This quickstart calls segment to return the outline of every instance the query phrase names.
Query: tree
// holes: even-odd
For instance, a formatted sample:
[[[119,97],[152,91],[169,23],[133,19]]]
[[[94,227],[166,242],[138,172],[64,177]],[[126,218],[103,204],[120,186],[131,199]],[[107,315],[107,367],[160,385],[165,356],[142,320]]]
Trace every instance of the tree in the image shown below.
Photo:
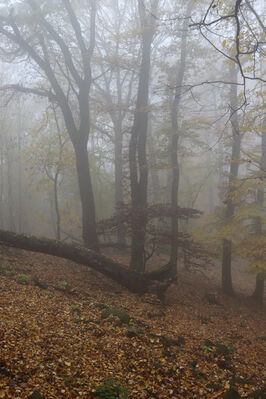
[[[73,166],[73,148],[70,143],[69,137],[66,132],[62,129],[60,121],[57,115],[56,110],[53,103],[51,111],[50,106],[32,131],[30,135],[30,141],[25,151],[30,168],[31,174],[30,184],[35,186],[38,190],[44,187],[48,195],[50,202],[52,219],[52,223],[55,231],[55,238],[61,240],[61,219],[59,191],[65,177],[66,169],[71,169]]]
[[[234,214],[235,208],[233,197],[233,194],[235,190],[236,179],[237,179],[240,160],[241,133],[240,130],[237,110],[238,110],[237,81],[237,67],[234,63],[230,69],[230,75],[232,84],[230,86],[230,107],[231,111],[230,120],[232,128],[232,149],[230,163],[228,190],[225,201],[226,205],[225,212],[225,223],[231,222]],[[224,238],[222,245],[222,289],[225,294],[233,295],[233,289],[231,271],[232,243],[231,239]]]
[[[98,33],[95,52],[97,56],[96,68],[99,69],[100,78],[94,82],[95,90],[95,100],[101,104],[98,112],[97,125],[94,126],[96,130],[109,138],[114,146],[114,167],[115,189],[115,201],[116,213],[119,213],[124,204],[123,171],[124,164],[123,159],[123,149],[124,135],[129,126],[129,108],[133,100],[134,90],[134,83],[136,79],[137,72],[134,66],[137,61],[139,52],[136,40],[129,42],[127,36],[132,24],[129,25],[132,15],[129,2],[122,4],[117,0],[111,2],[111,6],[108,7],[108,17],[106,18],[106,8],[103,4],[103,12],[99,11],[100,26],[104,29]],[[123,225],[119,225],[117,231],[117,241],[119,245],[125,245],[125,230]],[[135,19],[133,23],[135,26]],[[111,128],[109,121],[110,118]]]
[[[171,114],[171,125],[172,133],[170,150],[172,174],[171,195],[171,204],[174,209],[178,206],[179,171],[178,156],[179,128],[178,124],[179,120],[179,107],[181,99],[184,76],[186,64],[188,31],[189,19],[191,15],[193,2],[189,0],[187,6],[186,13],[182,28],[181,47],[180,59],[179,64],[176,82],[175,83],[176,88],[174,93],[174,97]],[[171,222],[171,250],[169,262],[171,266],[173,279],[177,279],[177,269],[178,247],[178,218],[172,215]]]
[[[150,70],[151,60],[151,50],[155,27],[154,15],[157,9],[159,0],[153,0],[151,5],[152,13],[147,10],[143,1],[138,0],[138,8],[141,27],[142,49],[142,57],[139,75],[138,90],[137,95],[136,106],[129,147],[129,162],[130,174],[131,196],[132,207],[134,214],[132,220],[131,258],[130,263],[131,269],[141,271],[145,271],[145,241],[147,218],[144,211],[147,205],[148,170],[146,148],[148,124],[148,107]]]
[[[88,45],[84,26],[80,22],[74,7],[69,0],[61,0],[58,9],[54,4],[38,3],[33,0],[24,0],[25,15],[16,14],[13,9],[9,10],[6,16],[2,15],[0,19],[0,35],[7,45],[3,56],[6,61],[17,60],[30,60],[33,64],[32,68],[37,69],[40,74],[45,77],[45,83],[38,82],[36,87],[14,84],[2,86],[2,90],[6,90],[41,96],[58,105],[62,113],[67,131],[74,147],[82,211],[82,234],[85,246],[98,250],[98,240],[96,232],[96,225],[95,206],[87,148],[90,129],[89,97],[92,80],[91,63],[95,42],[96,1],[92,0],[90,8],[90,22],[89,43]],[[82,12],[87,12],[87,8],[83,8]],[[62,23],[58,25],[58,17]]]
[[[233,197],[239,167],[241,138],[237,113],[239,110],[247,105],[247,82],[265,82],[264,76],[258,76],[258,70],[257,65],[260,60],[260,55],[263,54],[263,42],[262,38],[265,34],[265,27],[254,7],[249,1],[237,0],[226,3],[222,1],[217,6],[216,2],[212,0],[208,6],[200,22],[193,23],[191,26],[197,27],[204,38],[218,53],[229,60],[234,65],[231,69],[230,81],[215,80],[230,85],[230,117],[232,128],[232,151],[230,163],[229,187],[226,202],[225,218],[227,223],[231,223],[234,214],[235,208]],[[222,289],[225,294],[233,295],[233,290],[231,271],[232,240],[225,238],[222,244]],[[238,104],[237,91],[237,85],[243,86],[243,91],[242,95],[243,99],[242,104]],[[216,31],[223,28],[222,36],[223,40],[217,40]],[[237,83],[237,73],[239,72],[241,79],[241,83]]]
[[[262,185],[258,188],[257,193],[257,203],[259,207],[263,209],[264,201],[264,188],[266,180],[266,118],[264,118],[262,128],[261,149],[261,153],[260,168]],[[265,271],[265,267],[260,267],[256,277],[256,287],[252,297],[258,302],[261,303],[263,302],[264,289]],[[262,237],[263,233],[263,220],[261,216],[257,216],[255,222],[255,229],[256,229],[255,233],[258,237],[258,241]],[[265,259],[265,251],[261,247],[260,256],[261,260]]]

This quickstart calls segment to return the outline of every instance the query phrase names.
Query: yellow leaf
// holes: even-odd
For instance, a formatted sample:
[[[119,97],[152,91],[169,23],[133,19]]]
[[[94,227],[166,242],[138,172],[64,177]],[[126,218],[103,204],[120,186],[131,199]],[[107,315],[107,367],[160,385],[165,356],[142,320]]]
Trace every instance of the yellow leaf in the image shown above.
[[[222,45],[223,49],[224,48],[226,44],[226,40],[223,40]]]

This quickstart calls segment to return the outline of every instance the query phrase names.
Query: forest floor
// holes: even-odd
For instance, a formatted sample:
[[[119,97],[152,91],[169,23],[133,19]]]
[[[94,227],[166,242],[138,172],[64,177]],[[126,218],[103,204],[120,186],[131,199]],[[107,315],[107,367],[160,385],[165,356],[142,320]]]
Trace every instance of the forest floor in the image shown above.
[[[106,379],[113,379],[110,385],[127,387],[129,399],[220,398],[266,398],[265,352],[266,336],[265,306],[258,307],[247,297],[241,294],[232,298],[223,297],[217,288],[218,270],[209,271],[209,280],[200,274],[181,273],[179,285],[170,287],[165,305],[160,304],[156,297],[149,295],[139,296],[131,293],[93,270],[69,261],[45,255],[0,247],[0,398],[30,398],[35,399],[48,398],[115,398],[119,396],[107,396],[108,387],[102,385]],[[241,292],[251,289],[251,281],[241,276]],[[204,295],[215,290],[217,303],[211,305]]]

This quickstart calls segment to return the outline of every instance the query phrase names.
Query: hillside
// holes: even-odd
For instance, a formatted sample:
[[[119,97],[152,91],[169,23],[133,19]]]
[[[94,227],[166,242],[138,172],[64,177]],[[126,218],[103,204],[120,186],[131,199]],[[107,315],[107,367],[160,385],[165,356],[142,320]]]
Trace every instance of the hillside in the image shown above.
[[[198,275],[182,273],[179,285],[169,289],[165,306],[159,303],[156,297],[149,295],[140,297],[129,292],[110,280],[84,266],[49,256],[6,248],[2,248],[0,270],[0,398],[95,398],[96,389],[107,379],[116,379],[118,384],[127,388],[130,398],[157,399],[180,398],[263,398],[266,378],[265,371],[265,309],[254,305],[248,298],[240,297],[230,298],[222,297],[219,292],[215,297],[216,304],[210,304],[205,292],[212,292],[213,288],[207,280]]]

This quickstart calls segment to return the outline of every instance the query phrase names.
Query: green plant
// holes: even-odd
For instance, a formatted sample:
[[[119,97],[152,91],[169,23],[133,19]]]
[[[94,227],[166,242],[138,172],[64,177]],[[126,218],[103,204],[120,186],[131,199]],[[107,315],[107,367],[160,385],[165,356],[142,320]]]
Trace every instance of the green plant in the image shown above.
[[[115,326],[121,326],[124,324],[125,324],[129,325],[130,321],[130,315],[126,312],[124,310],[113,308],[109,309],[107,309],[102,312],[101,317],[103,319],[110,319],[111,321],[115,321],[116,319]]]
[[[213,350],[211,347],[207,346],[203,346],[201,349],[205,352],[212,352]]]
[[[16,277],[18,278],[18,282],[21,284],[28,285],[30,283],[31,279],[31,277],[29,275],[25,274],[20,274]]]
[[[81,311],[77,305],[71,305],[71,310],[76,313],[80,316],[81,316]]]
[[[100,385],[96,387],[96,397],[100,399],[127,399],[128,397],[128,390],[124,387],[119,384],[115,379],[107,379]]]
[[[49,297],[53,297],[53,293],[50,291],[45,291],[44,294]]]
[[[61,281],[60,283],[61,287],[67,290],[71,289],[71,284],[70,284],[66,281]]]
[[[1,260],[0,263],[0,275],[5,276],[9,276],[12,272],[12,268],[8,265],[4,263]]]

